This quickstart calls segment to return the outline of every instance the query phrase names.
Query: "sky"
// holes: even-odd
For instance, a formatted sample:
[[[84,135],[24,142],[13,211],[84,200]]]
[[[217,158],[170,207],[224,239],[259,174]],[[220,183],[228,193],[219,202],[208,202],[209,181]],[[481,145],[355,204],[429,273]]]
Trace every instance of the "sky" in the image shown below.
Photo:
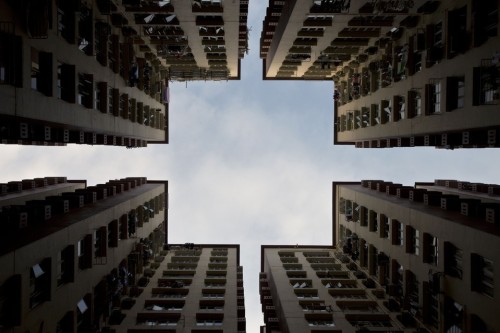
[[[332,181],[358,181],[362,179],[380,179],[411,185],[418,181],[432,181],[437,178],[500,184],[498,169],[500,162],[500,149],[445,150],[430,148],[357,149],[352,146],[333,146],[333,82],[261,81],[262,62],[259,58],[259,39],[267,1],[255,0],[250,2],[249,16],[250,36],[250,51],[242,61],[242,77],[240,81],[171,83],[170,145],[150,145],[146,148],[126,149],[122,147],[71,145],[64,147],[0,146],[2,152],[0,182],[48,176],[65,176],[69,179],[85,179],[92,185],[119,178],[137,176],[169,181],[169,243],[218,243],[241,244],[241,264],[244,268],[247,332],[256,332],[263,322],[258,291],[258,275],[260,268],[260,244],[332,244],[331,235],[332,208],[331,195]]]

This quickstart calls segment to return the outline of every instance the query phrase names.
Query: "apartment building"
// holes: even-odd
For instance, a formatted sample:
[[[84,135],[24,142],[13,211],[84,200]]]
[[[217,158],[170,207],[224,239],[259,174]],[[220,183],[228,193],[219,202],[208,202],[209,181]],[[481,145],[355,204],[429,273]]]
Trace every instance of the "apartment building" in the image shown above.
[[[500,258],[498,247],[500,233],[499,224],[500,218],[499,185],[450,180],[439,180],[429,183],[417,183],[412,187],[379,180],[365,180],[355,183],[333,182],[333,237],[335,246],[348,256],[352,262],[366,272],[368,276],[385,289],[390,297],[393,308],[402,311],[431,332],[495,332],[500,330],[498,314],[500,310],[498,265]]]
[[[322,332],[326,333],[371,332],[413,332],[428,333],[424,326],[410,314],[399,308],[383,286],[370,276],[347,254],[331,245],[320,246],[296,245],[262,245],[261,252],[260,294],[265,326],[260,327],[262,333],[282,332],[287,333]]]
[[[223,244],[188,244],[170,244],[165,257],[155,263],[154,269],[148,270],[147,278],[142,282],[140,295],[124,308],[123,313],[123,320],[115,322],[110,327],[116,333],[160,332],[165,333],[194,332],[246,332],[243,280],[243,270],[239,262],[239,245]]]
[[[389,15],[377,18],[391,30],[376,39],[373,45],[369,44],[357,58],[345,64],[335,76],[335,144],[351,143],[361,148],[432,146],[446,149],[481,147],[496,147],[500,144],[497,134],[500,123],[500,118],[495,111],[500,96],[497,81],[499,56],[497,46],[500,40],[498,33],[498,1],[428,1],[416,10],[422,15],[406,15],[397,25]]]
[[[2,106],[0,113],[0,141],[6,144],[64,145],[69,143],[134,147],[143,147],[150,143],[168,143],[169,85],[170,81],[203,80],[231,80],[240,78],[240,61],[247,49],[248,33],[247,24],[248,1],[224,2],[219,0],[173,1],[56,0],[24,1],[0,0],[0,99]]]
[[[263,61],[263,79],[306,80],[332,80],[334,84],[334,144],[352,144],[359,148],[431,146],[452,149],[462,147],[498,147],[497,131],[500,124],[500,117],[495,110],[500,98],[498,87],[499,67],[498,1],[461,0],[457,1],[396,0],[352,1],[334,0],[287,1],[270,0],[261,37],[260,54]]]
[[[167,241],[168,182],[164,181],[153,181],[138,177],[115,180],[89,187],[84,180],[68,180],[64,177],[47,177],[0,184],[0,225],[2,229],[0,236],[0,327],[1,333],[30,332],[111,332],[109,325],[126,316],[121,309],[136,299],[141,292],[141,285],[150,271],[166,257],[164,246]]]

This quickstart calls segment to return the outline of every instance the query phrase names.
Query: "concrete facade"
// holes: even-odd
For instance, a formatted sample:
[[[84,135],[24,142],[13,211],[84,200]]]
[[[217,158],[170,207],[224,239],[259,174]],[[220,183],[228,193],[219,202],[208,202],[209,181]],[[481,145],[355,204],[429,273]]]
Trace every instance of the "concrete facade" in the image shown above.
[[[497,47],[499,40],[498,0],[483,2],[477,0],[409,1],[404,0],[392,1],[330,0],[288,1],[270,0],[261,34],[260,55],[263,60],[263,78],[277,80],[332,80],[334,84],[334,144],[352,144],[359,148],[374,148],[428,146],[452,149],[458,148],[497,147],[500,118],[495,111],[500,99],[498,90],[499,58]]]
[[[262,251],[260,281],[260,293],[265,326],[261,327],[261,332],[271,333],[276,332],[290,333],[317,332],[331,333],[350,332],[416,332],[424,326],[420,322],[411,319],[399,309],[394,308],[393,301],[386,292],[385,288],[370,277],[346,254],[332,246],[282,245],[267,246],[263,244]],[[422,328],[419,332],[430,332]]]
[[[430,332],[492,332],[500,330],[498,292],[499,278],[497,273],[499,260],[498,244],[500,233],[498,227],[499,215],[498,185],[473,183],[451,180],[437,180],[432,183],[416,183],[413,187],[374,180],[356,183],[333,183],[334,231],[334,244],[346,253],[390,294],[397,304],[423,324]]]
[[[187,244],[181,245],[171,244],[163,262],[157,262],[155,270],[151,274],[147,284],[130,309],[123,312],[127,315],[120,324],[110,326],[116,332],[162,332],[166,333],[195,332],[246,332],[243,280],[243,270],[239,263],[239,246],[226,244]]]
[[[97,332],[122,316],[121,308],[140,293],[139,285],[146,269],[156,261],[161,260],[164,246],[167,240],[167,197],[168,185],[166,181],[149,181],[144,178],[126,178],[95,186],[86,186],[86,181],[68,181],[63,177],[51,177],[43,179],[25,180],[1,185],[7,189],[0,198],[2,229],[0,254],[0,331],[5,332],[49,331],[54,332]]]
[[[248,32],[247,23],[248,1],[227,2],[202,0],[190,2],[171,0],[158,2],[97,0],[69,1],[49,0],[20,2],[1,0],[0,6],[0,99],[2,106],[0,113],[0,141],[6,144],[64,145],[70,143],[97,145],[117,145],[132,148],[145,146],[149,143],[168,143],[169,81],[228,80],[240,79],[240,62],[248,48]]]

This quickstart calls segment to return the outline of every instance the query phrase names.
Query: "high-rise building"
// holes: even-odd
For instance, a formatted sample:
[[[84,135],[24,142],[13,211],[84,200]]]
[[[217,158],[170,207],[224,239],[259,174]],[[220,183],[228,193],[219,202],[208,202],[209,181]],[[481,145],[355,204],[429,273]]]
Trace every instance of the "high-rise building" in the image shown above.
[[[431,183],[416,183],[414,187],[377,180],[367,180],[357,183],[333,182],[333,233],[336,246],[349,256],[351,261],[364,270],[378,284],[384,287],[395,309],[400,309],[425,325],[429,332],[494,332],[500,330],[499,307],[500,301],[498,292],[500,284],[499,273],[500,253],[498,249],[500,238],[500,185],[495,185],[452,180],[437,180]]]
[[[370,43],[359,49],[355,59],[345,63],[334,76],[335,88],[335,119],[334,140],[336,144],[353,144],[361,148],[432,146],[451,149],[463,147],[498,147],[500,143],[499,135],[500,117],[495,111],[500,97],[497,81],[500,56],[497,49],[500,38],[498,31],[498,1],[415,1],[416,12],[412,9],[405,13],[395,15],[375,8],[371,13],[353,17],[345,30],[351,30],[357,34],[380,31],[381,35],[365,39]],[[346,42],[361,40],[351,35]],[[387,28],[375,27],[381,24]]]
[[[110,181],[104,184],[89,187],[84,180],[68,180],[64,177],[48,177],[0,184],[0,268],[0,331],[5,333],[26,332],[97,332],[112,321],[125,316],[121,310],[138,298],[147,275],[167,256],[164,248],[167,238],[168,183],[164,181],[152,181],[145,178],[128,178]]]
[[[334,84],[334,144],[354,144],[360,148],[431,146],[446,148],[471,147],[496,147],[500,145],[499,135],[500,117],[495,111],[500,98],[498,79],[500,58],[497,48],[500,39],[499,32],[498,1],[463,0],[459,1],[444,0],[440,1],[336,0],[286,1],[270,0],[261,37],[260,55],[263,60],[263,75],[265,79],[333,80]]]
[[[410,314],[403,312],[389,295],[384,287],[378,283],[353,261],[348,254],[332,246],[302,245],[262,245],[261,252],[260,294],[265,326],[261,327],[261,333],[299,333],[312,332],[316,333],[385,332],[412,332],[429,333]]]
[[[134,147],[143,147],[150,143],[168,143],[169,81],[206,80],[231,80],[240,78],[240,60],[247,50],[248,36],[247,21],[248,1],[224,2],[220,0],[170,1],[55,0],[28,1],[0,0],[0,11],[0,139],[2,143],[49,145],[61,145],[69,143]]]
[[[130,303],[126,310],[122,311],[122,318],[112,322],[111,329],[118,333],[159,332],[169,333],[184,332],[194,333],[205,332],[230,332],[240,333],[246,332],[243,280],[243,269],[239,261],[239,245],[219,244],[196,244],[189,243],[182,245],[169,245],[167,253],[163,261],[158,261],[155,266],[155,270],[148,271],[149,278],[143,281],[140,295]]]

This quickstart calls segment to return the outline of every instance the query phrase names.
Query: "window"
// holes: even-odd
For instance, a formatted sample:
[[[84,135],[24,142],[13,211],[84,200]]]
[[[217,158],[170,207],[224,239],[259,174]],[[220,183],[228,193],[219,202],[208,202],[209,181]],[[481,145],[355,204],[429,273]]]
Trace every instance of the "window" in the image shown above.
[[[202,296],[203,298],[214,299],[224,299],[225,295],[225,289],[206,289],[202,290]]]
[[[436,24],[428,24],[425,29],[426,37],[426,67],[429,68],[442,59],[444,47],[443,46],[443,24],[444,23],[440,22]]]
[[[37,90],[38,85],[39,87],[38,79],[40,75],[39,70],[39,53],[37,49],[31,48],[31,88],[35,90]]]
[[[389,318],[381,320],[372,320],[368,319],[366,320],[358,319],[354,319],[348,320],[350,324],[356,327],[392,327],[392,325]]]
[[[92,239],[92,235],[91,234],[87,235],[78,242],[77,247],[78,267],[82,270],[87,269],[92,267],[92,248],[93,244]]]
[[[205,304],[200,304],[200,310],[213,311],[224,311],[224,307],[223,305]]]
[[[75,7],[76,2],[70,1],[61,0],[57,0],[56,4],[57,8],[57,31],[58,35],[65,39],[68,43],[73,44],[75,41]]]
[[[331,327],[335,327],[335,325],[332,318],[332,320],[308,320],[308,326],[316,326]]]
[[[355,301],[337,301],[336,303],[342,311],[356,311],[369,312],[373,313],[376,312],[380,312],[380,310],[376,302],[374,301],[361,301],[363,302]]]
[[[405,277],[405,293],[407,298],[408,296],[410,313],[415,316],[418,313],[420,313],[419,298],[419,282],[415,274],[409,270],[404,271]]]
[[[402,296],[403,276],[404,271],[404,267],[396,260],[392,258],[391,265],[391,282],[394,286],[398,286],[393,291],[389,290],[389,293],[393,296]]]
[[[473,67],[473,105],[486,105],[497,104],[500,99],[500,94],[499,90],[498,79],[500,76],[498,68],[490,59],[481,61],[481,67]]]
[[[464,76],[460,77],[448,77],[446,85],[446,111],[451,111],[455,109],[462,108],[464,107],[465,85]]]
[[[360,226],[366,226],[368,225],[369,217],[369,211],[366,207],[362,206],[360,208]]]
[[[381,225],[380,236],[382,238],[390,239],[390,225],[391,221],[388,217],[383,214],[380,214]]]
[[[146,310],[153,311],[181,311],[186,303],[183,301],[166,301],[168,302],[162,301],[156,301],[146,300],[144,309]]]
[[[56,272],[57,285],[60,286],[69,282],[73,282],[74,278],[74,245],[69,245],[58,253],[57,259]]]
[[[419,239],[419,231],[411,226],[406,226],[406,251],[407,253],[411,253],[417,255],[419,255],[420,242]]]
[[[110,26],[106,23],[102,22],[95,22],[95,50],[96,60],[103,66],[107,66],[107,60],[108,38],[111,30]]]
[[[444,308],[444,320],[445,332],[458,332],[456,333],[464,332],[464,306],[461,304],[455,301],[451,298],[445,295]],[[473,333],[478,331],[472,330]]]
[[[451,58],[457,55],[457,54],[465,52],[468,46],[467,31],[467,6],[462,6],[464,7],[458,9],[449,11],[447,23],[448,23],[447,30],[447,57]]]
[[[78,37],[78,46],[79,50],[83,52],[87,55],[93,55],[93,37],[92,28],[93,24],[92,13],[92,9],[82,4],[79,9],[79,13],[78,32],[79,36]]]
[[[40,92],[48,96],[52,96],[52,84],[53,82],[52,77],[53,73],[52,72],[53,68],[52,61],[52,54],[45,52],[41,52],[34,48],[31,48],[31,88]]]
[[[303,308],[303,311],[322,312],[326,312],[327,310],[327,308],[323,301],[299,301],[300,306]]]
[[[223,325],[223,321],[219,319],[198,319],[196,323],[196,326],[209,326],[207,327],[214,326],[221,326]]]
[[[77,301],[76,310],[77,333],[83,333],[91,331],[91,310],[90,312],[91,304],[91,296],[92,295],[88,294],[78,302]]]
[[[434,25],[433,36],[433,46],[440,47],[442,46],[443,32],[442,30],[443,24],[444,23],[440,22]]]
[[[123,240],[128,238],[128,215],[123,215],[120,217],[119,224],[119,240]]]
[[[111,247],[117,247],[118,245],[118,234],[119,236],[118,229],[118,220],[114,220],[108,224],[107,232],[108,236],[108,246]]]
[[[444,242],[444,266],[445,274],[461,279],[463,274],[463,251],[451,243],[449,242]]]
[[[78,104],[91,109],[94,105],[93,96],[94,98],[93,78],[93,74],[89,74],[79,73],[78,76]]]
[[[427,316],[428,316],[426,320],[424,317],[424,322],[431,324],[433,327],[438,328],[439,326],[440,317],[440,313],[439,294],[432,291],[426,294],[429,299],[428,307],[426,306],[428,312]]]
[[[129,108],[128,94],[121,94],[120,97],[120,101],[119,108],[121,117],[125,119],[128,119],[129,115],[129,111],[128,106]]]
[[[422,115],[422,108],[421,97],[420,93],[416,90],[412,90],[408,91],[408,118],[411,118]]]
[[[68,311],[59,321],[56,326],[56,333],[60,333],[73,332],[73,328],[74,322],[73,316],[74,312],[72,311]]]
[[[21,275],[17,274],[12,276],[5,281],[0,287],[0,327],[5,328],[9,328],[15,326],[21,325]]]
[[[432,264],[436,266],[438,265],[438,239],[430,234],[424,232],[423,237],[423,261],[427,263]]]
[[[31,267],[30,274],[30,308],[33,308],[42,303],[50,299],[51,287],[51,258],[47,258],[38,263]]]
[[[114,90],[112,87],[108,87],[108,91],[107,95],[108,99],[108,112],[109,114],[113,114],[115,113],[114,111],[115,107],[114,102]]]
[[[379,225],[378,224],[378,216],[377,212],[370,210],[369,215],[369,231],[374,232],[378,232]]]
[[[302,264],[283,264],[284,269],[288,271],[289,270],[295,270],[299,271],[303,269],[302,266]]]
[[[370,126],[375,126],[381,123],[381,121],[379,109],[379,105],[377,104],[371,104],[370,119]]]
[[[57,97],[67,102],[71,103],[75,103],[76,101],[75,93],[76,89],[75,85],[76,83],[76,79],[75,66],[58,62],[57,73]]]
[[[478,254],[472,253],[471,256],[471,289],[475,291],[494,298],[494,270],[493,261],[486,258]]]
[[[14,35],[14,28],[12,25],[12,30],[9,34],[4,31],[0,34],[0,84],[10,84],[18,87],[22,87],[22,55],[22,37]]]
[[[431,83],[426,85],[425,95],[426,101],[426,114],[435,114],[441,112],[441,84],[440,80],[431,80]]]
[[[497,36],[498,22],[498,5],[497,1],[490,1],[486,2],[478,0],[474,0],[472,4],[473,28],[473,38],[474,46],[477,47],[481,45],[486,42],[489,37]]]
[[[306,291],[298,289],[296,289],[294,290],[297,298],[300,299],[319,299],[318,293],[317,290],[308,290]]]
[[[94,257],[97,258],[102,257],[106,257],[107,253],[107,243],[108,239],[107,228],[104,226],[94,231]]]
[[[376,247],[370,244],[368,247],[369,261],[368,266],[369,274],[372,275],[377,275],[378,272],[377,267],[378,264],[377,259],[378,255],[378,251]]]
[[[177,326],[178,320],[164,318],[166,319],[152,319],[154,318],[149,319],[145,318],[142,318],[137,320],[137,325],[152,326],[173,327]]]
[[[108,54],[108,64],[109,68],[113,70],[113,72],[118,73],[119,71],[119,36],[114,34],[113,33],[108,40],[108,48],[107,46]]]
[[[404,244],[404,225],[400,222],[397,220],[392,220],[392,244],[394,245],[398,245],[400,246]]]

